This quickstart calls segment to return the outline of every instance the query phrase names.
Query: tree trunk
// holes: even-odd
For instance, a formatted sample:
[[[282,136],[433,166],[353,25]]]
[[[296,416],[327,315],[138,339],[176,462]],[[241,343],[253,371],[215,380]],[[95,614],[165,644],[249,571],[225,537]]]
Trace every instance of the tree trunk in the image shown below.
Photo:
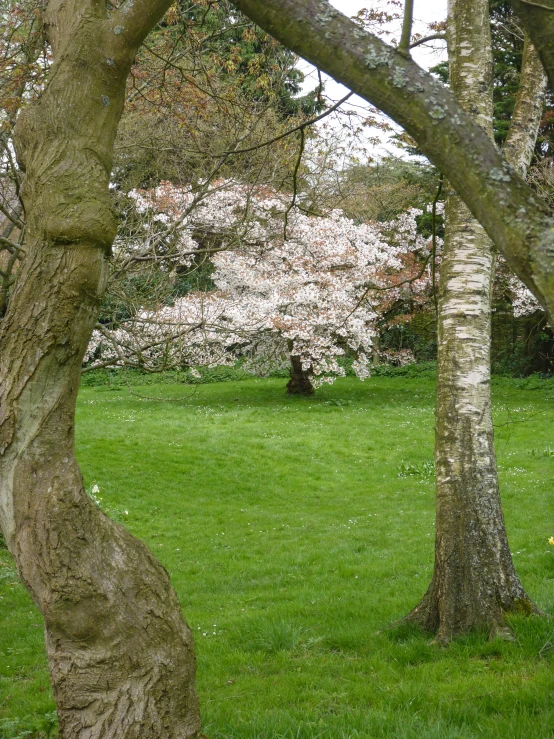
[[[96,319],[106,280],[106,255],[115,234],[108,189],[113,142],[123,104],[126,77],[137,48],[118,44],[121,25],[112,28],[101,5],[63,3],[50,5],[45,20],[56,57],[48,86],[41,98],[20,115],[16,130],[18,160],[26,171],[23,194],[27,225],[26,256],[0,330],[0,526],[22,579],[44,617],[47,654],[62,739],[186,739],[200,736],[200,720],[194,684],[195,668],[193,641],[166,571],[145,546],[100,511],[86,494],[74,452],[74,414],[82,359]]]
[[[490,381],[490,316],[493,255],[489,239],[457,196],[451,195],[447,202],[445,245],[440,274],[435,461],[436,471],[436,529],[434,574],[429,588],[422,601],[408,617],[445,641],[476,628],[484,628],[495,634],[506,633],[504,615],[511,612],[529,613],[537,611],[523,590],[514,568],[507,539],[499,494],[491,412]]]
[[[373,339],[372,352],[372,366],[376,367],[380,366],[381,362],[380,355],[380,337],[377,333]]]
[[[315,391],[308,372],[302,368],[301,356],[290,354],[291,365],[290,368],[290,379],[287,385],[287,394],[292,395],[302,395],[307,396],[312,395]],[[292,351],[292,342],[289,342],[289,351]]]
[[[447,199],[445,243],[440,273],[435,460],[436,474],[436,529],[434,574],[429,588],[423,599],[408,617],[444,641],[477,628],[487,629],[491,634],[509,634],[503,617],[510,612],[530,613],[538,611],[524,591],[513,566],[500,501],[492,422],[490,384],[491,305],[494,259],[492,243],[458,196],[451,193]],[[451,85],[464,108],[472,113],[485,129],[492,133],[492,62],[487,1],[481,0],[450,0],[448,20],[449,52]],[[527,143],[528,134],[521,138],[521,146]]]
[[[547,77],[537,52],[527,35],[525,38],[519,86],[515,106],[503,151],[510,165],[524,178],[532,160],[541,118],[543,113],[547,83]]]

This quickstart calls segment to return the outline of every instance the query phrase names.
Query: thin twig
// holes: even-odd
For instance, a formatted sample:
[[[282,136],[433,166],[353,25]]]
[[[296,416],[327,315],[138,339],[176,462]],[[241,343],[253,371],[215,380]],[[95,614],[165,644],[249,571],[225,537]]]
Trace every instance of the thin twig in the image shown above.
[[[422,38],[412,42],[409,48],[411,49],[428,42],[435,40],[446,40],[446,34],[440,33],[436,33],[438,34],[433,34]]]
[[[196,384],[192,393],[182,398],[168,398],[149,396],[144,395],[134,392],[132,388],[126,379],[126,384],[130,395],[131,395],[140,399],[153,401],[164,402],[181,402],[186,401],[193,397],[198,391],[200,384]]]
[[[524,4],[536,7],[550,11],[554,11],[554,7],[551,7],[540,4],[535,2],[531,2],[531,0],[521,0]]]
[[[213,155],[215,159],[220,156],[241,154],[246,153],[269,146],[285,138],[298,131],[301,131],[317,122],[318,122],[336,110],[350,98],[354,94],[350,92],[336,103],[325,111],[319,115],[294,127],[279,135],[262,143],[247,148],[230,150],[221,153],[217,155]]]
[[[413,10],[414,0],[405,0],[403,25],[401,39],[397,49],[398,52],[409,59],[410,55],[411,38],[413,21]]]
[[[534,418],[538,416],[543,415],[543,411],[532,414],[528,417],[523,419],[511,420],[511,411],[508,409],[509,420],[503,423],[497,424],[493,424],[493,428],[498,428],[512,425],[518,423],[525,423],[530,421]]]
[[[300,145],[298,157],[295,166],[293,174],[293,197],[287,209],[284,214],[284,241],[287,241],[287,237],[288,217],[290,213],[295,206],[298,192],[298,175],[305,146],[305,133],[304,128],[300,128]]]

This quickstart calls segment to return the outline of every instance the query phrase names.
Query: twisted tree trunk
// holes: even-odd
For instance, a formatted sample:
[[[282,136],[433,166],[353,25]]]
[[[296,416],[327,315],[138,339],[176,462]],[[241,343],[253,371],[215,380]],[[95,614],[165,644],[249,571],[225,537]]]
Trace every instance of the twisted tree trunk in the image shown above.
[[[490,377],[491,306],[494,260],[493,246],[485,232],[458,196],[451,192],[447,199],[445,243],[440,273],[435,461],[436,469],[436,521],[435,564],[432,582],[422,601],[408,617],[444,641],[475,628],[485,628],[493,634],[509,635],[504,619],[505,614],[538,612],[524,590],[514,568],[508,543],[499,493],[491,410]],[[450,0],[448,20],[449,53],[451,85],[462,105],[492,136],[492,66],[488,6],[486,0]],[[527,44],[520,93],[514,117],[518,125],[512,129],[509,153],[526,170],[537,131],[544,90],[540,83],[540,66]]]
[[[126,78],[139,43],[169,4],[152,0],[137,0],[109,19],[102,3],[60,0],[49,3],[44,21],[56,57],[48,86],[42,97],[19,116],[15,136],[18,158],[26,173],[23,194],[27,225],[26,256],[0,330],[0,525],[23,581],[44,616],[48,660],[62,739],[182,739],[200,736],[200,719],[194,686],[195,668],[192,634],[185,623],[166,571],[146,547],[119,525],[108,519],[86,495],[74,451],[74,413],[82,360],[97,315],[106,280],[106,258],[116,230],[108,195],[113,143],[123,104]]]

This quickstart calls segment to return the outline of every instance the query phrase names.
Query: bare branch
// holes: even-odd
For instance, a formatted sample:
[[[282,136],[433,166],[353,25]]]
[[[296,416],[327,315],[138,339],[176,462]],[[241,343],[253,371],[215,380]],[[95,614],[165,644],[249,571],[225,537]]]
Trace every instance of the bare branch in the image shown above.
[[[414,0],[405,0],[402,33],[400,42],[398,46],[398,51],[404,56],[409,57],[410,55],[409,51],[411,47],[411,39],[413,20],[413,10]]]
[[[300,128],[300,142],[299,151],[293,174],[293,197],[284,214],[284,240],[287,241],[287,235],[288,217],[291,211],[294,207],[296,203],[298,192],[298,175],[305,146],[305,135],[304,128]]]
[[[552,278],[551,244],[552,234],[550,215],[546,207],[510,166],[491,140],[470,114],[465,113],[448,88],[409,59],[340,13],[325,0],[263,0],[235,0],[235,5],[288,47],[379,108],[404,128],[418,143],[422,151],[448,179],[507,259],[510,265],[544,305],[554,314],[554,282]],[[550,31],[539,44],[530,34],[544,61],[543,48],[548,41],[554,73],[554,17],[552,17]],[[525,6],[520,0],[511,0],[518,11]]]
[[[17,228],[23,230],[24,224],[13,211],[11,211],[0,202],[0,212],[4,214]]]
[[[412,42],[410,44],[409,48],[411,49],[423,44],[436,40],[442,40],[446,41],[446,34],[440,33],[432,34],[428,36],[423,37]]]
[[[22,259],[26,251],[18,244],[0,235],[0,246],[4,246],[10,253],[17,255],[17,258]]]
[[[259,144],[245,148],[226,151],[214,156],[214,158],[221,156],[247,153],[265,147],[267,147],[285,138],[298,131],[300,131],[320,121],[335,111],[351,98],[354,93],[350,92],[334,104],[329,108],[319,115],[304,122],[295,127],[290,129],[275,137]]]
[[[554,11],[554,7],[547,6],[539,3],[533,2],[530,0],[519,0],[522,2],[526,5],[527,5],[547,10],[548,11]]]

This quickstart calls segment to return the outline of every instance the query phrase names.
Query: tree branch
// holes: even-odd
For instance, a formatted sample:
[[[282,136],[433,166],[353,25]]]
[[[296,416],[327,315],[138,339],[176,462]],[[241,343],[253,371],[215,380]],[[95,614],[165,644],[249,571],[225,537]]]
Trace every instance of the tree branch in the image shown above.
[[[422,151],[448,179],[504,255],[512,268],[554,316],[554,273],[551,256],[554,251],[554,232],[547,207],[512,169],[487,135],[469,114],[465,113],[447,87],[400,53],[341,14],[325,0],[235,0],[234,4],[263,28],[288,47],[379,108],[405,129],[418,143]],[[521,0],[513,0],[514,6],[521,7]],[[550,45],[554,63],[554,44]]]
[[[503,149],[507,159],[520,174],[524,176],[531,162],[533,154],[543,110],[547,86],[547,78],[539,57],[527,34],[524,45],[519,87],[507,137]]]
[[[121,40],[121,45],[132,48],[138,48],[150,31],[161,19],[172,4],[174,0],[127,0],[113,16],[110,21],[110,27],[113,34]]]
[[[442,40],[446,41],[446,34],[442,33],[436,33],[438,34],[433,34],[421,38],[416,40],[411,43],[409,48],[411,49],[428,42],[435,40]]]
[[[18,228],[23,231],[24,225],[23,223],[14,212],[12,212],[0,202],[0,212],[14,224]]]
[[[514,10],[525,28],[538,52],[544,68],[548,76],[551,86],[554,86],[554,2],[550,0],[540,4],[529,0],[510,0]]]
[[[22,259],[26,251],[20,245],[14,242],[7,238],[0,236],[0,245],[7,249],[11,254],[16,254],[17,258]]]
[[[234,155],[246,153],[265,147],[269,146],[285,138],[298,131],[300,131],[318,122],[328,116],[339,108],[353,96],[354,92],[350,92],[334,104],[329,108],[319,115],[304,122],[296,126],[273,138],[252,146],[246,148],[230,150],[222,152],[216,155],[212,155],[213,158],[228,155]]]
[[[298,175],[305,147],[305,133],[304,128],[300,128],[300,142],[298,155],[293,174],[293,196],[291,201],[284,214],[284,241],[287,241],[287,236],[288,218],[290,213],[296,204],[298,192]]]
[[[398,51],[406,57],[410,57],[411,40],[413,20],[413,10],[414,0],[405,0],[402,33],[400,42],[398,46]]]

